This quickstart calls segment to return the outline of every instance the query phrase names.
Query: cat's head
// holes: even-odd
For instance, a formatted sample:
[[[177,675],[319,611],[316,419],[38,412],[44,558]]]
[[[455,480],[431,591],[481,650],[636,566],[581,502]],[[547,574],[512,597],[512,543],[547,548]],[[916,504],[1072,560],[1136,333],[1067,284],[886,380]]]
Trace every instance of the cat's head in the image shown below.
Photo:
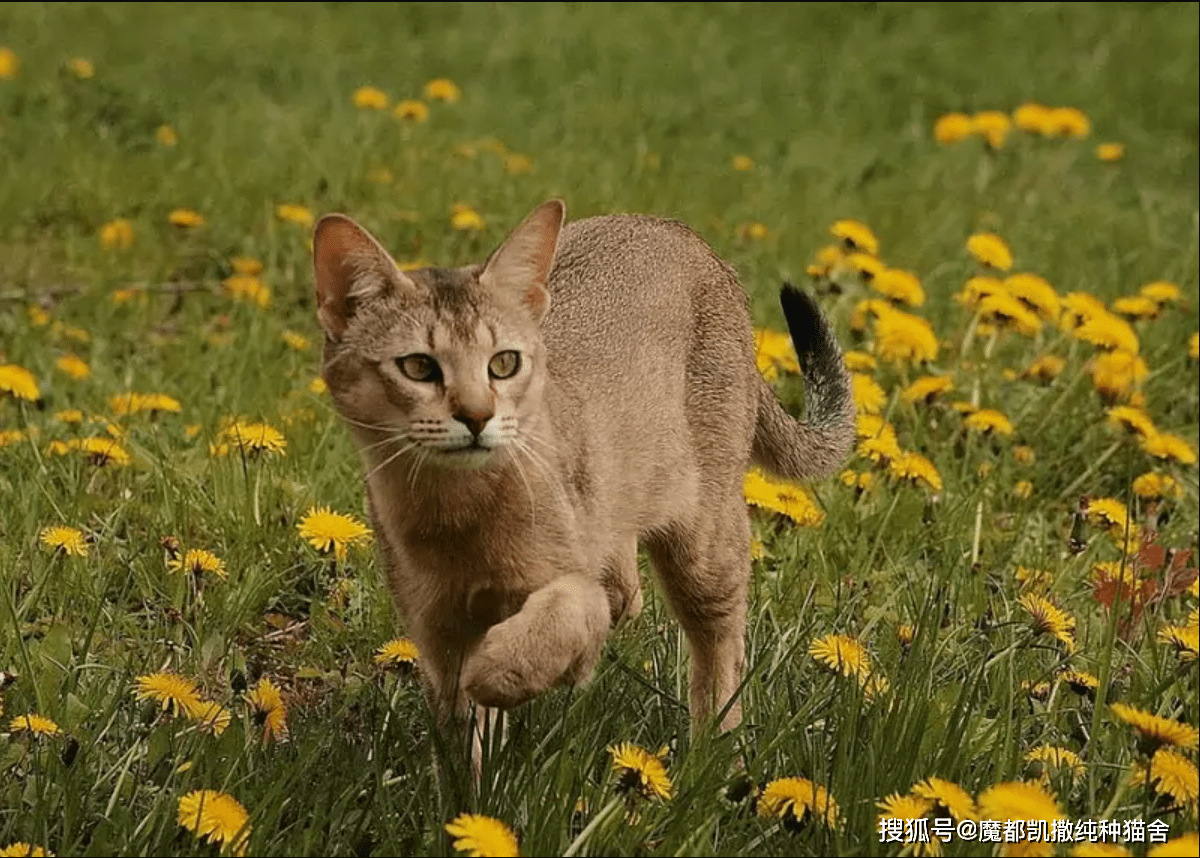
[[[323,216],[315,227],[313,249],[318,318],[325,332],[324,378],[341,415],[360,430],[354,434],[379,446],[368,452],[373,461],[412,455],[431,465],[474,468],[487,466],[523,443],[522,426],[539,412],[547,372],[540,327],[551,302],[547,286],[565,213],[564,203],[554,199],[536,208],[483,265],[401,272],[387,252],[366,230],[344,215]]]

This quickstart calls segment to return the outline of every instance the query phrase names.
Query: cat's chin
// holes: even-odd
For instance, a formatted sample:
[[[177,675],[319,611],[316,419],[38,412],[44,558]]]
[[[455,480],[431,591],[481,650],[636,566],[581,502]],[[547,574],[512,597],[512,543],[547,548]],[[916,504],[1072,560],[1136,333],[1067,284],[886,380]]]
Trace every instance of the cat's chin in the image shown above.
[[[432,464],[449,469],[460,470],[479,470],[498,459],[498,453],[497,449],[472,446],[440,451],[426,461]]]

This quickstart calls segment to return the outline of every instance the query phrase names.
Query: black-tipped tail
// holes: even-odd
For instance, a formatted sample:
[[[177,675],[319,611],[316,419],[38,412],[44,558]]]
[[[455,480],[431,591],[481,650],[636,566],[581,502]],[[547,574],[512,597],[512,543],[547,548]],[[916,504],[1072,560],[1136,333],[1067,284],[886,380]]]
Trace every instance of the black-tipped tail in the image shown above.
[[[752,455],[753,460],[768,470],[789,479],[810,479],[830,475],[842,464],[853,444],[855,415],[850,382],[833,329],[816,303],[807,293],[785,282],[780,299],[805,383],[806,419],[800,422],[787,414],[764,380],[759,389],[758,419]]]

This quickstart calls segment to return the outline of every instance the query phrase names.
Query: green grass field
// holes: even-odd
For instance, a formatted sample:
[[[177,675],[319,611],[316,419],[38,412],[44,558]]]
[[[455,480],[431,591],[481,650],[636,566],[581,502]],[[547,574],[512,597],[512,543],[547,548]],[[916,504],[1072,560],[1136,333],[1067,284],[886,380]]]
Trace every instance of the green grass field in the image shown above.
[[[469,812],[509,825],[525,855],[937,855],[880,817],[995,821],[1061,818],[1079,830],[1079,843],[1008,843],[956,837],[945,855],[1093,854],[1085,820],[1116,822],[1132,855],[1197,852],[1197,556],[1199,59],[1197,4],[322,4],[5,4],[0,7],[0,664],[0,854],[459,855],[446,823]],[[439,789],[426,710],[412,671],[376,655],[400,635],[369,539],[338,556],[311,546],[298,527],[314,506],[366,520],[358,453],[318,385],[320,334],[312,304],[310,217],[343,210],[377,234],[403,266],[479,262],[532,207],[561,196],[571,218],[631,210],[684,219],[740,271],[757,326],[783,330],[776,295],[784,279],[814,290],[850,353],[864,437],[846,472],[794,498],[808,524],[758,507],[742,728],[696,744],[687,738],[686,649],[651,580],[644,615],[615,631],[589,687],[551,692],[513,714],[507,742],[488,756],[477,796],[457,771]],[[610,749],[625,742],[662,755],[643,766],[670,797],[625,792]],[[845,219],[868,227],[880,246],[849,245],[830,229]],[[1014,261],[972,255],[969,237],[999,235]],[[1133,821],[1166,824],[1168,847],[1135,841]],[[166,688],[158,673],[174,674],[178,711],[136,694]],[[803,384],[779,368],[779,394],[799,413]],[[924,303],[903,303],[911,278],[919,278]]]

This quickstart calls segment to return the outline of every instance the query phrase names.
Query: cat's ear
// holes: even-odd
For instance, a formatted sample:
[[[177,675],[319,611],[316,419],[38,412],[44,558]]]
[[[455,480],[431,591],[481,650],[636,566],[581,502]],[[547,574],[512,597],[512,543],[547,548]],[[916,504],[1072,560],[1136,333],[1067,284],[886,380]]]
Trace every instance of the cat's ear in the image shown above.
[[[390,256],[374,237],[350,218],[340,214],[330,214],[322,217],[315,226],[313,240],[313,258],[318,318],[329,339],[336,341],[340,339],[353,315],[355,302],[359,299],[394,288],[417,290],[416,285],[400,271]]]
[[[487,288],[513,293],[528,307],[535,320],[540,322],[549,308],[550,297],[546,287],[556,254],[558,239],[565,217],[565,203],[556,199],[545,202],[533,211],[489,258],[478,280]]]

